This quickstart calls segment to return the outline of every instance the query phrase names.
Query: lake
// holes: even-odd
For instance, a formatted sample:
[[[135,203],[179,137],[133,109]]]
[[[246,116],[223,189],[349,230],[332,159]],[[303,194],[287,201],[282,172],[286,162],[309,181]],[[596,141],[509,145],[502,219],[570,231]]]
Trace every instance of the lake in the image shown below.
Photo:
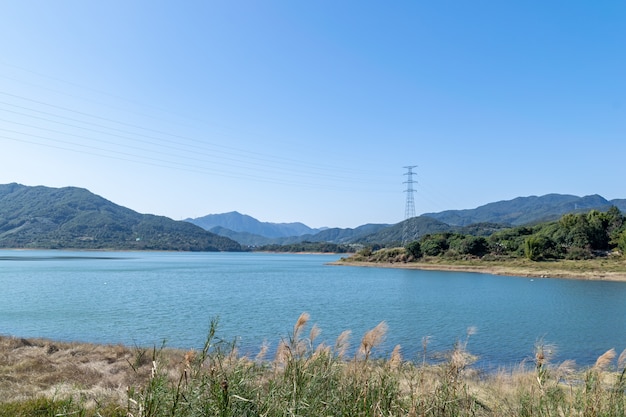
[[[316,255],[247,253],[92,252],[0,250],[0,334],[24,337],[43,337],[58,340],[150,346],[163,344],[179,348],[201,348],[212,319],[219,317],[218,336],[228,341],[237,341],[240,352],[255,355],[265,341],[273,349],[283,337],[287,339],[299,314],[306,311],[322,330],[319,339],[333,345],[338,334],[347,329],[352,331],[351,346],[356,347],[365,331],[385,320],[389,328],[385,343],[377,352],[381,355],[387,354],[399,343],[405,359],[421,359],[423,339],[429,337],[428,354],[450,350],[457,341],[465,341],[468,327],[476,328],[466,347],[479,358],[477,366],[493,369],[502,366],[513,366],[532,359],[535,343],[542,342],[555,347],[555,361],[570,359],[583,366],[593,364],[598,356],[613,347],[619,354],[626,346],[626,283],[496,276],[489,274],[332,266],[326,264],[339,259],[340,255]]]

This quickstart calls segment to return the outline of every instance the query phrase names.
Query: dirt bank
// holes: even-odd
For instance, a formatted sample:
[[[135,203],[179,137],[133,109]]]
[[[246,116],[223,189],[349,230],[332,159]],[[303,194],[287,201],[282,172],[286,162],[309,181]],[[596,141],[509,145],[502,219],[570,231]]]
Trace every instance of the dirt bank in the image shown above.
[[[579,263],[577,268],[574,262],[551,262],[517,265],[509,265],[485,263],[478,261],[472,264],[453,264],[417,262],[404,263],[362,262],[346,260],[340,260],[330,265],[387,268],[414,269],[427,270],[484,273],[496,275],[541,278],[559,278],[589,280],[626,282],[626,270],[616,270],[614,263],[606,268],[602,268],[602,264],[598,264],[596,268],[586,267],[581,268]]]

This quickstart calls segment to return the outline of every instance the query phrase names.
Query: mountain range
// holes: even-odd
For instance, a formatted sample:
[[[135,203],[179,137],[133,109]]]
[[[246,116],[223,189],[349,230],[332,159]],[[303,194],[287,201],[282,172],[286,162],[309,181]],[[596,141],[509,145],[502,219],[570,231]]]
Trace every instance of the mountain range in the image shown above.
[[[426,213],[422,216],[431,217],[453,226],[463,226],[476,223],[487,222],[507,224],[515,226],[559,219],[563,214],[575,212],[584,212],[594,209],[605,211],[613,205],[622,211],[626,211],[626,199],[607,200],[599,195],[592,195],[581,197],[572,195],[552,194],[541,196],[520,197],[510,200],[490,203],[474,209],[462,210],[449,210],[437,213]]]
[[[302,242],[327,242],[341,244],[359,243],[388,245],[401,242],[404,231],[408,229],[414,239],[425,234],[449,231],[467,234],[486,235],[503,228],[521,225],[529,225],[541,222],[555,220],[567,213],[584,212],[593,209],[605,211],[613,205],[626,213],[626,199],[607,200],[599,195],[579,196],[559,194],[548,194],[543,196],[520,197],[510,200],[491,203],[472,209],[443,211],[438,213],[426,213],[418,217],[404,221],[394,225],[384,224],[367,224],[354,229],[328,228],[316,231],[300,223],[281,224],[260,222],[252,217],[235,212],[205,216],[200,218],[186,220],[217,234],[231,238],[244,246],[254,247],[279,244],[284,245]],[[276,230],[280,227],[284,227],[279,234]],[[295,231],[299,233],[286,236]],[[291,225],[298,225],[295,230]]]
[[[85,189],[75,187],[53,188],[41,186],[31,187],[13,183],[0,186],[0,248],[113,249],[209,251],[239,251],[243,248],[295,244],[305,242],[326,242],[336,244],[393,245],[401,242],[404,234],[409,231],[413,240],[425,234],[446,231],[477,235],[488,235],[503,228],[519,225],[528,225],[558,219],[565,213],[584,212],[593,209],[604,211],[613,205],[626,212],[626,199],[607,200],[598,195],[580,197],[560,194],[524,197],[491,203],[473,209],[461,210],[449,210],[437,213],[429,213],[395,224],[367,224],[354,228],[311,228],[302,223],[274,223],[262,222],[250,216],[236,212],[209,215],[184,221],[176,221],[166,217],[139,213],[116,204]]]
[[[313,229],[301,223],[276,223],[262,222],[248,215],[241,214],[236,211],[222,214],[211,214],[201,217],[193,219],[185,219],[190,222],[207,230],[211,230],[217,227],[229,230],[233,232],[237,232],[253,234],[271,238],[298,236],[308,234],[316,234],[324,229]]]

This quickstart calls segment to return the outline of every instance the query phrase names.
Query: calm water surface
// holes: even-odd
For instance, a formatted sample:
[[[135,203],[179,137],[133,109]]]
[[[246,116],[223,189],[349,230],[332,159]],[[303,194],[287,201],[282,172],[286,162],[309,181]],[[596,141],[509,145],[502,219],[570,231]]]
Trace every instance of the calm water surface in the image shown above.
[[[556,360],[574,359],[580,365],[592,364],[599,355],[614,347],[620,353],[626,346],[626,283],[493,276],[485,274],[329,266],[325,264],[340,258],[335,255],[295,255],[248,253],[168,253],[111,252],[0,251],[0,334],[93,342],[151,346],[165,341],[170,347],[201,348],[211,319],[219,317],[219,335],[226,340],[237,340],[241,351],[255,355],[264,340],[274,349],[281,338],[287,338],[300,312],[307,311],[322,330],[320,339],[332,344],[338,334],[347,329],[352,331],[352,345],[357,346],[364,332],[384,320],[390,326],[387,338],[379,353],[389,353],[395,344],[401,344],[406,359],[421,357],[423,337],[429,337],[428,352],[440,352],[452,348],[455,342],[465,340],[468,327],[475,327],[477,332],[469,338],[468,349],[479,357],[479,365],[487,367],[510,366],[532,358],[534,344],[540,340],[556,346]]]

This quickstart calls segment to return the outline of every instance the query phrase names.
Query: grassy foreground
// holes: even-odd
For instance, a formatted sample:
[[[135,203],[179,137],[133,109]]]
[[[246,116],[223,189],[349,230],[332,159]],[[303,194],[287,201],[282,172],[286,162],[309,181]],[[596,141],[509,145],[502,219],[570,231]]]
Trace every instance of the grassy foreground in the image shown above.
[[[203,350],[187,352],[162,348],[147,349],[72,343],[58,343],[46,340],[0,337],[0,416],[116,416],[123,417],[174,416],[623,416],[626,408],[626,350],[617,359],[615,350],[609,350],[589,369],[576,369],[572,362],[550,364],[548,347],[537,346],[534,363],[511,370],[485,375],[471,367],[473,356],[466,350],[469,338],[456,344],[441,363],[429,364],[423,359],[404,360],[398,345],[385,360],[372,354],[385,337],[386,327],[384,322],[362,335],[356,355],[347,357],[349,332],[343,332],[332,346],[316,342],[320,330],[314,325],[305,333],[309,316],[303,312],[288,338],[280,341],[274,358],[264,358],[268,348],[264,345],[255,359],[237,355],[236,347],[218,339],[216,322],[212,323]],[[428,356],[428,339],[422,345],[424,358]]]

